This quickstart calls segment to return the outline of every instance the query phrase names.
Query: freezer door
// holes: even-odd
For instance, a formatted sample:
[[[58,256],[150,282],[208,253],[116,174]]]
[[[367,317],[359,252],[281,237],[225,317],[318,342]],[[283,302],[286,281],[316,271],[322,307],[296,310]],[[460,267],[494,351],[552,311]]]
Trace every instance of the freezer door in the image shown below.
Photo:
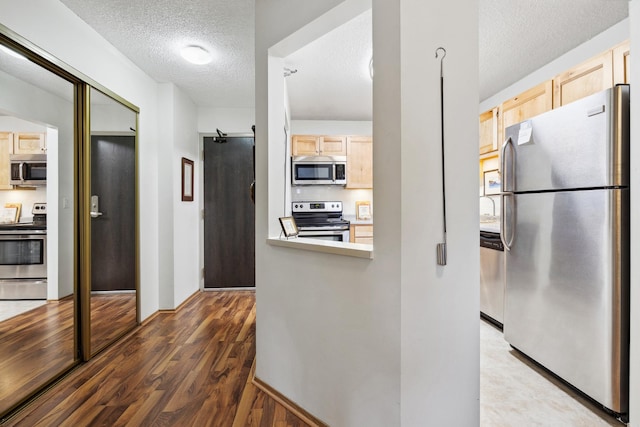
[[[504,151],[503,183],[506,191],[516,192],[618,186],[628,186],[629,130],[629,87],[625,84],[587,97],[507,128],[505,135],[505,141],[511,138],[511,143]]]
[[[627,412],[628,402],[629,243],[628,212],[629,194],[626,190],[601,190],[526,194],[513,196],[514,206],[507,210],[515,217],[511,250],[505,252],[505,280],[506,284],[504,330],[505,339],[513,346],[611,410],[620,413]]]

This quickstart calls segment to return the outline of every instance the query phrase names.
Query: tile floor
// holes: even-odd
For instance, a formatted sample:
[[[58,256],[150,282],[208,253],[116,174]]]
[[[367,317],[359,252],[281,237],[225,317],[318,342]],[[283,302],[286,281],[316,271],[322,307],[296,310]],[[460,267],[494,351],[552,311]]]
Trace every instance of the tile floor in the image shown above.
[[[501,331],[485,321],[480,320],[480,344],[481,348],[480,363],[481,378],[480,383],[480,425],[484,427],[541,426],[571,427],[576,426],[594,427],[599,426],[614,426],[621,427],[625,425],[606,413],[539,368],[510,347],[503,337]]]
[[[10,301],[0,301],[0,321],[2,321],[45,304],[46,304],[46,300],[12,300]]]

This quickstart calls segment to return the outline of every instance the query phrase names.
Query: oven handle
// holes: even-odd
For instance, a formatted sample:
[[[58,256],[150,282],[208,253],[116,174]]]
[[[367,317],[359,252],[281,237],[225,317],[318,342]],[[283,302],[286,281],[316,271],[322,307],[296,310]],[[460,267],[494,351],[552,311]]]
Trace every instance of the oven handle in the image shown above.
[[[42,237],[46,237],[46,230],[4,230],[0,229],[0,239],[8,239],[4,236],[16,236],[13,238],[28,238],[29,236]]]
[[[23,173],[25,163],[23,162],[22,161],[19,165],[19,177],[20,181],[24,181],[24,171]]]
[[[341,235],[348,230],[344,229],[346,230],[337,230],[315,231],[299,231],[298,237],[314,236],[335,235]]]

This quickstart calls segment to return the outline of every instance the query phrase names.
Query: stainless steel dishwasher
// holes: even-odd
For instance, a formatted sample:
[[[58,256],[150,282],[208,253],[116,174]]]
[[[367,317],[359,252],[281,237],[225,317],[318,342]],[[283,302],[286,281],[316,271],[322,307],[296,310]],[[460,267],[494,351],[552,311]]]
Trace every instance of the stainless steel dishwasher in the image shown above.
[[[504,280],[504,248],[499,233],[480,231],[480,310],[483,317],[502,328],[503,323],[505,283]]]

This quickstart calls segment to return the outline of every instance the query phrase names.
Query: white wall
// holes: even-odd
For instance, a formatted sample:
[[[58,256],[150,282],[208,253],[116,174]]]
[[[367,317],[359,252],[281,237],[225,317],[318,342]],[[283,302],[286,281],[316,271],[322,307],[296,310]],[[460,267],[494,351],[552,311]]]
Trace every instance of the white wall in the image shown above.
[[[251,133],[251,126],[255,124],[255,108],[227,108],[199,107],[197,111],[197,125],[199,133],[215,133],[216,129],[220,129],[221,132],[228,133]]]
[[[372,135],[373,131],[373,123],[370,121],[356,121],[302,120],[291,120],[290,124],[291,128],[291,134],[315,134],[338,135]]]
[[[139,131],[140,207],[153,207],[145,210],[144,219],[140,223],[140,262],[141,288],[140,292],[141,320],[158,310],[158,211],[154,208],[159,206],[157,182],[158,178],[157,121],[157,83],[145,74],[59,1],[51,0],[0,1],[0,23],[56,57],[139,107]]]
[[[496,94],[486,99],[481,101],[479,108],[480,113],[486,111],[500,104],[504,101],[510,98],[518,95],[528,89],[554,77],[559,74],[599,54],[628,39],[629,37],[629,19],[625,19],[563,55],[547,64],[519,81],[505,88]]]
[[[199,253],[199,205],[198,196],[191,202],[182,202],[181,197],[181,159],[184,157],[194,161],[194,194],[199,195],[199,174],[200,166],[198,153],[199,139],[197,129],[197,113],[195,105],[178,87],[171,83],[159,84],[159,98],[160,136],[158,143],[161,148],[159,152],[159,175],[158,179],[159,203],[159,224],[158,233],[160,257],[159,274],[159,309],[174,309],[187,298],[199,289],[200,258]]]
[[[632,214],[630,219],[631,237],[631,274],[630,285],[631,291],[630,300],[630,393],[629,426],[636,427],[640,426],[640,327],[640,275],[640,265],[635,261],[640,250],[640,216]],[[631,212],[636,213],[640,211],[640,174],[634,172],[640,171],[640,92],[633,90],[632,84],[631,97],[631,126],[630,163]],[[629,4],[629,21],[631,45],[631,52],[640,52],[640,0],[631,0]],[[631,56],[631,71],[630,82],[640,82],[640,55],[635,54]]]
[[[402,426],[449,425],[471,426],[479,424],[479,280],[478,219],[477,185],[478,169],[477,145],[478,137],[477,112],[478,80],[469,76],[471,70],[478,70],[478,2],[471,0],[444,3],[404,0],[400,2],[400,27],[401,137],[401,219],[402,289]],[[436,266],[436,244],[442,241],[442,204],[440,154],[440,64],[444,70],[444,115],[445,125],[447,240],[448,257],[446,266]],[[393,23],[385,24],[388,13],[374,17],[374,24],[392,27]],[[441,46],[448,51],[444,60],[434,58],[436,49]],[[374,139],[380,141],[376,133],[379,118],[374,114]],[[389,63],[396,54],[388,53],[382,63]],[[376,40],[374,34],[374,55],[377,64]],[[376,79],[379,72],[376,64]]]
[[[174,196],[173,192],[174,184],[173,162],[174,156],[173,142],[174,130],[173,116],[174,112],[174,97],[175,85],[169,83],[159,84],[158,105],[159,126],[158,147],[158,180],[157,184],[158,190],[158,222],[159,276],[158,280],[159,288],[159,309],[175,309],[175,297],[173,289],[174,283],[174,239],[173,226],[175,218],[174,207]]]
[[[200,176],[201,166],[199,154],[199,136],[197,130],[197,113],[195,105],[177,86],[174,91],[174,104],[173,121],[174,125],[173,140],[173,156],[171,166],[168,170],[173,170],[173,199],[174,221],[173,225],[174,275],[174,309],[200,288],[200,257],[199,253],[200,229],[200,204],[202,200],[196,199],[200,193]],[[193,190],[194,202],[183,202],[181,198],[182,178],[181,162],[182,156],[194,162],[194,186]]]
[[[297,48],[294,35],[271,50],[274,56],[267,60],[266,49],[323,12],[317,4],[315,11],[292,0],[256,3],[256,96],[258,187],[268,185],[268,194],[258,191],[257,210],[256,264],[258,318],[256,375],[330,425],[349,426],[448,425],[454,416],[458,426],[479,424],[478,250],[477,161],[477,81],[464,76],[464,70],[477,69],[477,3],[470,1],[450,5],[404,0],[373,0],[374,57],[380,58],[374,81],[374,195],[376,202],[376,232],[375,259],[366,260],[267,246],[265,238],[278,233],[277,214],[283,200],[281,131],[284,121],[284,100],[275,101],[284,92],[276,74],[282,74],[280,57]],[[450,165],[449,214],[449,266],[435,266],[435,244],[441,241],[441,207],[439,159],[438,66],[431,53],[441,42],[449,48],[448,77],[462,83],[449,91],[447,98],[448,125]],[[320,25],[338,25],[338,16],[356,16],[368,7],[365,1],[345,1],[296,35],[321,34]],[[462,6],[466,12],[462,19],[458,12]]]

